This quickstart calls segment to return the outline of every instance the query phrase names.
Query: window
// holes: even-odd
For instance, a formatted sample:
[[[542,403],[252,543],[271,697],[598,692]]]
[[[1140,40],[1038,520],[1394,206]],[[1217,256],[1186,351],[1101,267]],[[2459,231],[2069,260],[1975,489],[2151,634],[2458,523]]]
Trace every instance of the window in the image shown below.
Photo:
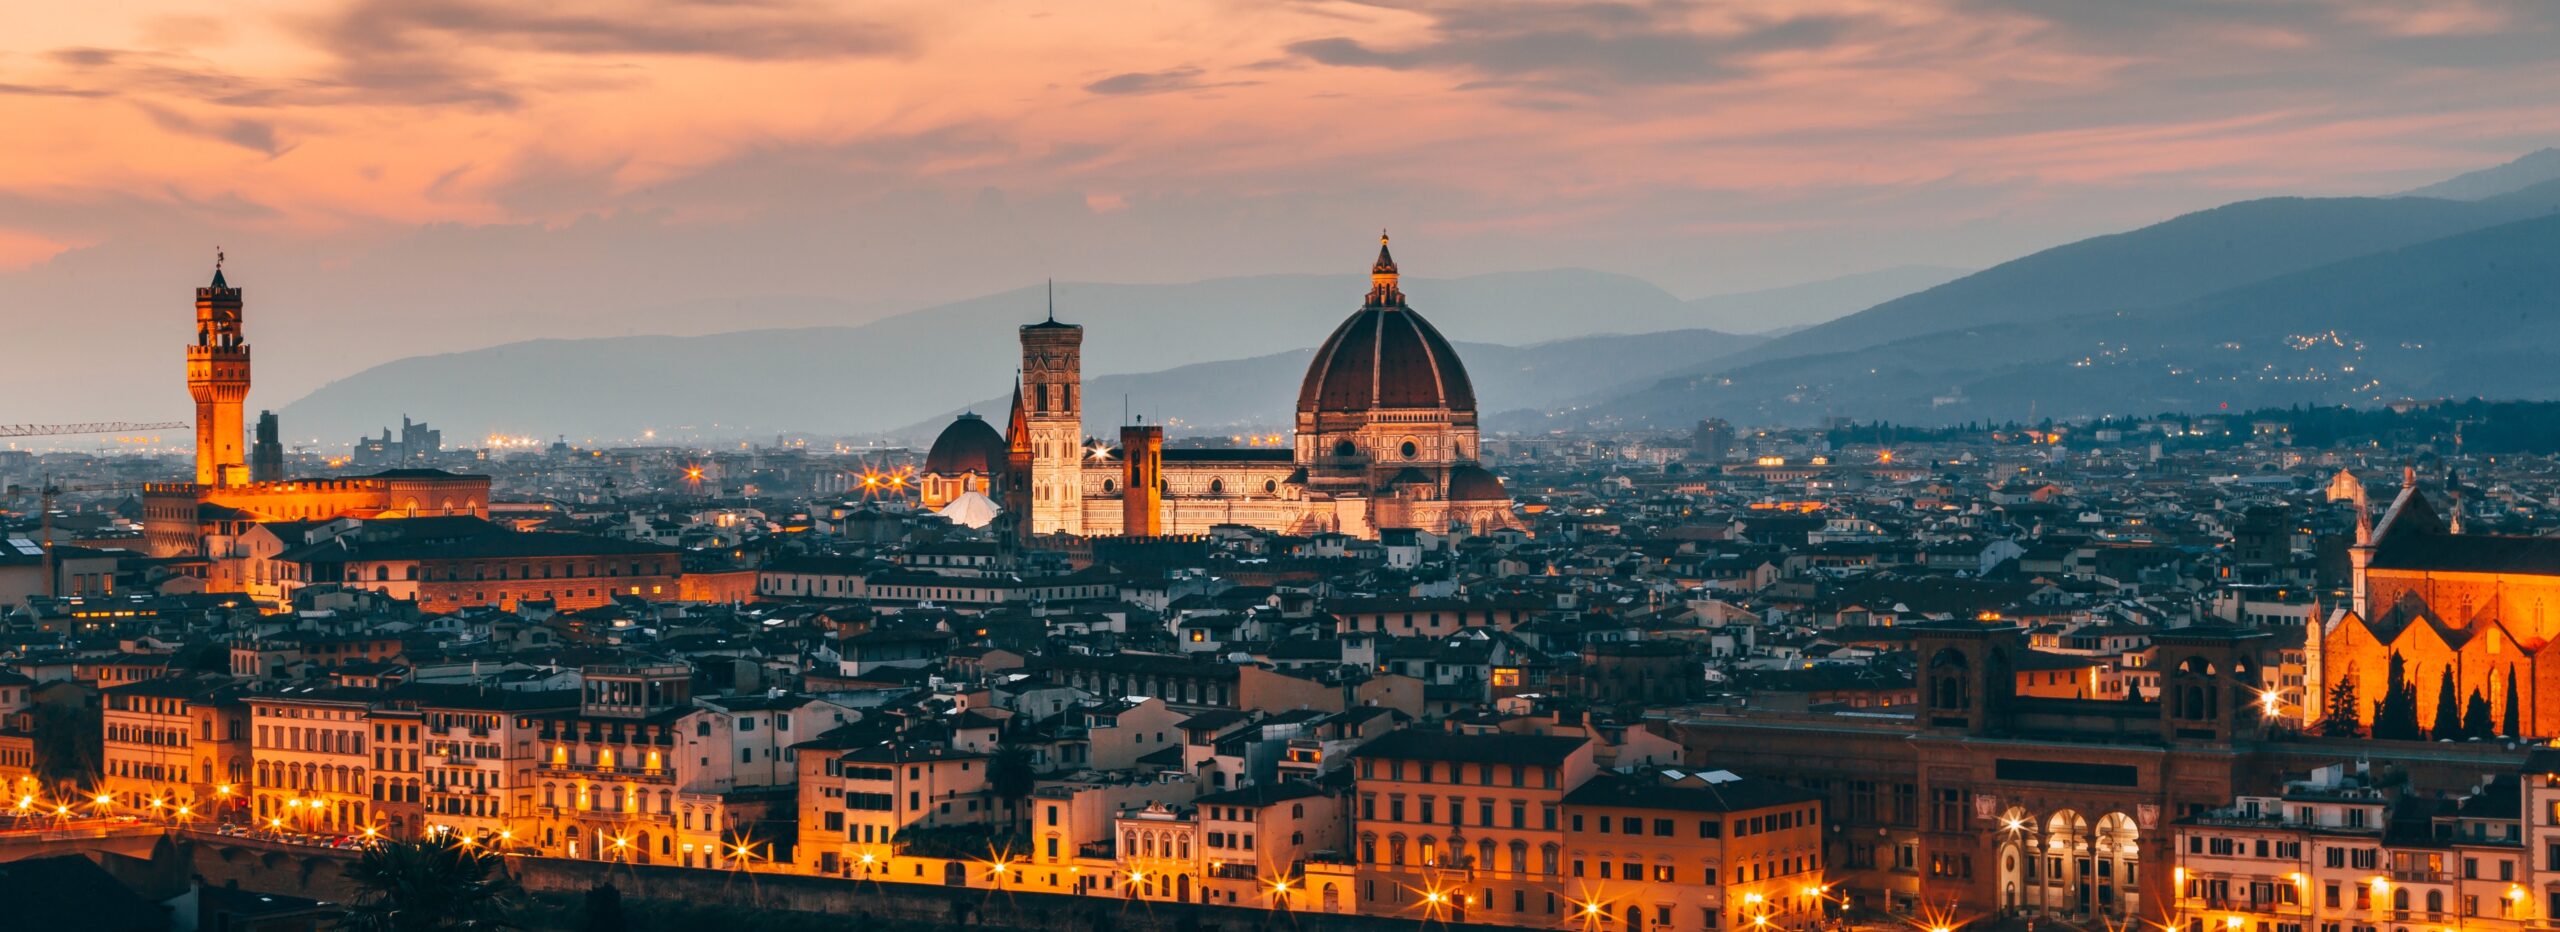
[[[1959,832],[1965,828],[1964,820],[1962,791],[1958,789],[1938,789],[1933,791],[1932,825],[1934,830],[1945,832]]]

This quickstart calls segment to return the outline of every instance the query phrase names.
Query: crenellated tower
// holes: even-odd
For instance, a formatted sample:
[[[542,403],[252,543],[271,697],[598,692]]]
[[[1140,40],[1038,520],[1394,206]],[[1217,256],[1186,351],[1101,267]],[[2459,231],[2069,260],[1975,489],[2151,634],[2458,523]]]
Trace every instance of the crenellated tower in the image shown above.
[[[196,289],[197,338],[186,351],[188,387],[196,405],[196,483],[217,488],[241,484],[249,479],[244,448],[246,433],[244,403],[251,384],[251,353],[242,328],[242,291],[227,284],[219,257],[210,285]]]
[[[1029,495],[1031,519],[1025,532],[1032,535],[1054,534],[1083,535],[1082,442],[1080,356],[1083,327],[1056,321],[1053,306],[1048,320],[1020,327],[1022,416],[1030,456]]]

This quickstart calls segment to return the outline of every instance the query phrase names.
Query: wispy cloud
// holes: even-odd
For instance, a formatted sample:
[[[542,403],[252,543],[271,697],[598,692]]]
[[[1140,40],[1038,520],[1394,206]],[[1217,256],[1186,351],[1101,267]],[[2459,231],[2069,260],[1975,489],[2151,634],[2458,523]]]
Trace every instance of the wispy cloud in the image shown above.
[[[1184,66],[1155,72],[1131,72],[1121,73],[1086,84],[1083,88],[1089,93],[1108,96],[1141,95],[1231,87],[1249,86],[1258,82],[1246,81],[1207,81],[1205,71],[1199,67]]]

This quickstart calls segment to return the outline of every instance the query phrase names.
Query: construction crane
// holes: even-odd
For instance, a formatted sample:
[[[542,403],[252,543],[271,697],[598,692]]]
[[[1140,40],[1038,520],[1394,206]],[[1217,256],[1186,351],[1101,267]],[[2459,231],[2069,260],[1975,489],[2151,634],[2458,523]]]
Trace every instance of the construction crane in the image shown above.
[[[0,424],[0,438],[144,432],[151,431],[189,429],[190,423],[177,421],[155,422],[109,421],[60,424]]]
[[[59,575],[54,554],[53,519],[55,499],[61,494],[75,493],[134,491],[144,489],[144,483],[115,483],[64,487],[55,485],[48,479],[40,491],[39,520],[40,533],[37,544],[42,550],[42,564],[46,597],[51,598],[58,597]],[[23,486],[12,485],[7,487],[0,499],[13,499],[28,494],[31,490]]]

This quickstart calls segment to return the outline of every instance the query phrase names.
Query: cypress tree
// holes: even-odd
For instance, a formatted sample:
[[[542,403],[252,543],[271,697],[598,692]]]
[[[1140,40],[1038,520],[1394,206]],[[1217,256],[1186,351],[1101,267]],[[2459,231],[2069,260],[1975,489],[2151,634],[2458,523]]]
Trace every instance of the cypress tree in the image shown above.
[[[2331,737],[2354,737],[2361,731],[2360,710],[2357,681],[2354,665],[2351,661],[2344,675],[2331,690],[2321,723],[2321,734]]]
[[[2394,650],[2389,656],[2385,694],[2377,702],[2371,724],[2370,735],[2376,739],[2401,740],[2417,740],[2421,738],[2414,698],[2414,687],[2406,677],[2405,659]]]
[[[2464,704],[2461,727],[2462,737],[2469,739],[2483,739],[2494,736],[2495,725],[2491,719],[2492,714],[2490,704],[2484,693],[2476,688],[2469,695]]]
[[[2508,737],[2521,737],[2519,699],[2515,669],[2511,664],[2507,672],[2505,702],[2500,733]]]
[[[2462,730],[2460,696],[2449,664],[2442,672],[2436,702],[2435,712],[2428,736],[2431,740],[2459,738]]]

